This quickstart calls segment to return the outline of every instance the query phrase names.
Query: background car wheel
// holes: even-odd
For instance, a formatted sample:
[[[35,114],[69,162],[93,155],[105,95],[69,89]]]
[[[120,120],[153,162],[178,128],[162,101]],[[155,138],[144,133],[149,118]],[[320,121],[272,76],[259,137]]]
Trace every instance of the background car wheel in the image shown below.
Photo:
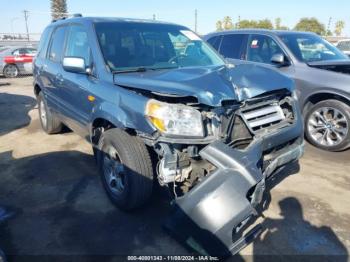
[[[39,111],[39,117],[42,128],[47,134],[54,134],[59,133],[62,129],[63,125],[62,124],[56,116],[52,113],[47,105],[46,101],[42,92],[40,92],[37,98],[38,105]]]
[[[349,129],[350,123],[350,107],[346,104],[337,100],[326,100],[318,103],[313,106],[306,115],[305,120],[305,129],[306,137],[310,143],[322,149],[330,151],[340,151],[349,147],[350,143],[350,133]]]
[[[144,144],[138,137],[134,137],[119,129],[115,128],[106,131],[101,135],[96,152],[97,165],[98,165],[104,187],[111,201],[120,208],[126,210],[130,210],[139,207],[147,201],[151,195],[153,186],[153,170],[149,152]]]
[[[6,65],[3,71],[4,76],[7,78],[14,78],[18,76],[19,72],[19,71],[16,65],[12,64],[7,64],[9,65]]]

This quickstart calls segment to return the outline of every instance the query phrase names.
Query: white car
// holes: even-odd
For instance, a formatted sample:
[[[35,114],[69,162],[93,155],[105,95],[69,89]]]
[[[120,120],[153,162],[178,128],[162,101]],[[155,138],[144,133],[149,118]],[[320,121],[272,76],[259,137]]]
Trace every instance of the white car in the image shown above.
[[[346,39],[344,40],[340,40],[336,45],[336,47],[342,51],[344,53],[350,57],[350,39]]]

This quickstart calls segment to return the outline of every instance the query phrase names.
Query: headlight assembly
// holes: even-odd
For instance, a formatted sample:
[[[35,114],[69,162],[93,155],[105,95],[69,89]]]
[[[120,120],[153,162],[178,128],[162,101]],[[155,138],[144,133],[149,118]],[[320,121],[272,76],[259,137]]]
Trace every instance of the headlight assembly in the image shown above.
[[[180,104],[170,104],[151,99],[146,105],[145,114],[153,125],[159,131],[163,134],[167,136],[174,136],[199,137],[203,137],[204,135],[203,125],[201,113],[197,110],[191,107]]]

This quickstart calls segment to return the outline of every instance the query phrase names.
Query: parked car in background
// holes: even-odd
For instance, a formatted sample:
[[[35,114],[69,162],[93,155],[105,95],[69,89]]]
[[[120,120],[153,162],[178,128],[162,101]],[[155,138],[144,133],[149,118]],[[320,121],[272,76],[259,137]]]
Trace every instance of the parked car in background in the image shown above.
[[[165,227],[180,240],[190,245],[199,252],[220,255],[237,252],[259,234],[261,227],[257,226],[245,235],[242,231],[249,219],[257,215],[256,207],[261,204],[266,180],[279,169],[301,157],[304,145],[301,117],[292,80],[277,71],[255,65],[243,65],[232,68],[197,35],[184,26],[154,21],[111,18],[90,18],[77,17],[54,22],[45,29],[34,64],[34,90],[38,103],[40,121],[44,131],[51,134],[60,132],[64,124],[91,142],[104,187],[111,201],[125,211],[141,206],[151,195],[155,179],[173,195],[175,211]],[[247,83],[255,85],[247,90]]]
[[[343,39],[345,40],[340,40],[336,45],[337,48],[342,51],[342,52],[350,57],[350,39]]]
[[[252,30],[237,30],[212,33],[204,37],[221,55],[232,60],[234,64],[253,63],[276,69],[295,80],[299,102],[305,119],[305,134],[309,142],[320,148],[331,151],[340,151],[349,147],[350,143],[350,59],[337,48],[314,33],[286,31]]]
[[[0,47],[0,74],[4,75],[5,77],[12,78],[22,75],[28,75],[32,74],[32,65],[33,59],[36,54],[36,49],[31,47],[17,47],[10,46],[6,47]]]

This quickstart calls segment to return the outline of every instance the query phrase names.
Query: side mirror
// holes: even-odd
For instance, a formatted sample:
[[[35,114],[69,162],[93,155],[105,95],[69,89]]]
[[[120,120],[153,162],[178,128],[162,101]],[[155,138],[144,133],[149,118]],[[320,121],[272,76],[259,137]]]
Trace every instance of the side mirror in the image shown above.
[[[279,53],[275,54],[274,54],[271,59],[271,62],[281,65],[285,65],[285,56],[283,54]]]
[[[87,72],[85,62],[86,61],[82,58],[78,57],[64,57],[63,60],[63,69],[68,72],[86,74]]]

